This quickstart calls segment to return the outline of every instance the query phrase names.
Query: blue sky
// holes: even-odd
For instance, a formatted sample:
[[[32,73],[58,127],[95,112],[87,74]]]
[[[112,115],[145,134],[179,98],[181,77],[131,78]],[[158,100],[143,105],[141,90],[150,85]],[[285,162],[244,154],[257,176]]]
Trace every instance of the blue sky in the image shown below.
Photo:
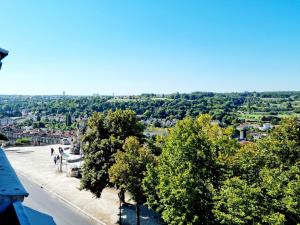
[[[294,0],[170,0],[63,0],[42,1],[38,0],[14,0],[12,1],[1,1],[0,16],[1,25],[0,36],[0,47],[8,49],[10,54],[4,61],[0,76],[0,94],[61,94],[63,90],[68,94],[88,95],[96,93],[107,94],[171,93],[176,92],[209,91],[222,92],[245,91],[300,90],[300,0]]]

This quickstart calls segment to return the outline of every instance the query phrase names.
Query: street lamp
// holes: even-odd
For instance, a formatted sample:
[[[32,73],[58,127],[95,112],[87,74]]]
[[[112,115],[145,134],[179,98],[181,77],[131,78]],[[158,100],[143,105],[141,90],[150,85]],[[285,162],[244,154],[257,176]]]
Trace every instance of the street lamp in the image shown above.
[[[1,48],[0,49],[0,69],[1,71],[2,64],[1,60],[8,55],[8,51]]]

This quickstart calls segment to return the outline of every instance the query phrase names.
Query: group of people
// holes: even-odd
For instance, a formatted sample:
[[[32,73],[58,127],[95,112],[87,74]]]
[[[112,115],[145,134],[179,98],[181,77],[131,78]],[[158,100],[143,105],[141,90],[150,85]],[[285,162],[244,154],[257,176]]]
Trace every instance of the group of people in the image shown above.
[[[54,148],[51,148],[51,157],[52,155],[53,157],[53,161],[54,159],[54,164],[58,164],[56,163],[61,159],[62,155],[64,152],[63,148],[61,147],[58,148],[59,154],[54,155],[54,157],[53,155],[55,151]]]

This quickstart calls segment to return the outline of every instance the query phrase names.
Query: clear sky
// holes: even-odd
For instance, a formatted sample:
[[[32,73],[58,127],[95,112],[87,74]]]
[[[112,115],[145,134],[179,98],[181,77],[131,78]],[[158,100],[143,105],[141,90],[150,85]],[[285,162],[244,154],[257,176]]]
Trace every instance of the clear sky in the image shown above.
[[[3,62],[3,67],[0,73],[0,94],[61,94],[63,90],[68,94],[90,95],[95,93],[102,94],[112,94],[167,93],[177,92],[208,91],[222,92],[243,91],[300,90],[300,0],[84,0],[53,0],[49,1],[33,0],[2,0],[0,7],[0,47],[10,50],[10,54]]]

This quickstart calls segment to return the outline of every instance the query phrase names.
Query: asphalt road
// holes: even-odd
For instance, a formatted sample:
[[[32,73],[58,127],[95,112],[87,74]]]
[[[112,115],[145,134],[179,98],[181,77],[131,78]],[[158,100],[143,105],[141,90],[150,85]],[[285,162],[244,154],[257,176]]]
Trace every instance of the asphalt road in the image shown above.
[[[34,183],[27,178],[19,174],[17,175],[23,184],[29,195],[24,201],[24,205],[46,214],[52,216],[54,220],[57,225],[94,225],[97,223],[93,223],[92,220],[77,210],[73,208],[66,203],[52,195],[35,183]]]

